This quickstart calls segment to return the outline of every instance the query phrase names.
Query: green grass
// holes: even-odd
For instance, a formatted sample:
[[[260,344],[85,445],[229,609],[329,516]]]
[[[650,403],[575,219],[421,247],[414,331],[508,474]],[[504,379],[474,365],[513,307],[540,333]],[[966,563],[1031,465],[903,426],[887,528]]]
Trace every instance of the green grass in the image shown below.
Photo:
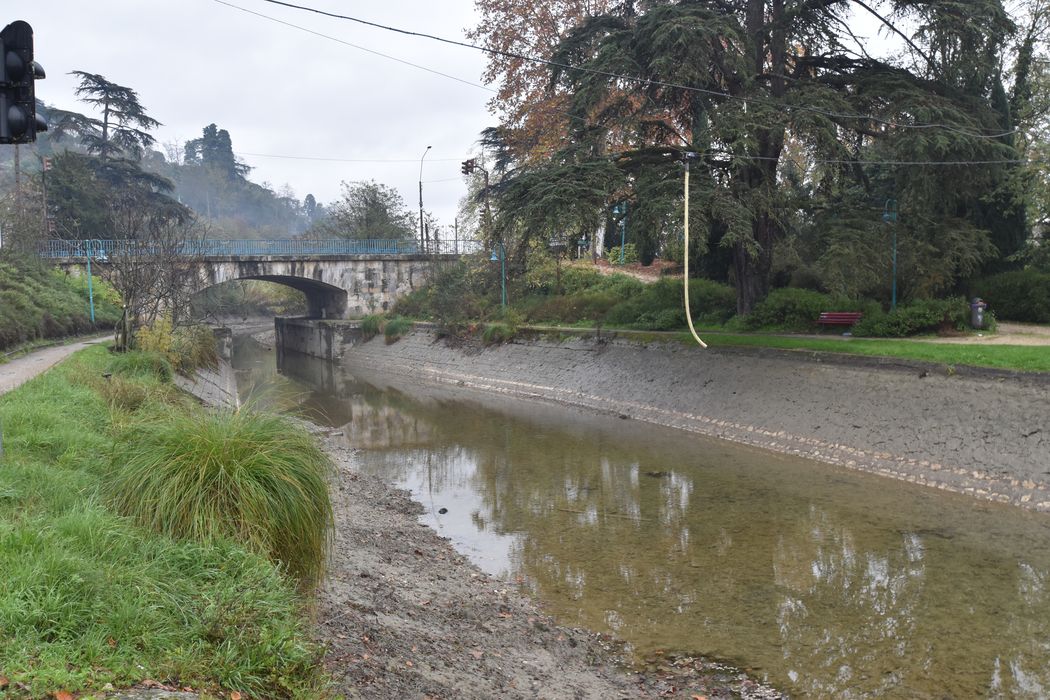
[[[318,650],[310,641],[304,620],[304,601],[278,566],[241,544],[225,539],[199,541],[172,538],[142,527],[107,506],[110,481],[123,456],[114,437],[124,425],[173,410],[169,384],[146,363],[115,359],[104,349],[95,346],[0,399],[5,453],[0,465],[0,674],[10,679],[9,697],[43,697],[60,689],[85,693],[98,692],[106,682],[122,688],[147,678],[212,690],[235,690],[257,698],[313,698],[325,695]],[[131,407],[108,401],[98,389],[108,371],[128,382],[137,377],[144,391]]]
[[[833,338],[826,339],[759,334],[731,334],[699,330],[700,337],[711,347],[764,347],[788,350],[822,352],[909,359],[953,366],[958,365],[999,368],[1027,372],[1050,372],[1050,348],[1037,346],[987,345],[924,342],[920,340]],[[625,331],[616,331],[624,337],[645,341],[666,341],[696,344],[688,333],[652,333]]]
[[[219,537],[235,540],[281,564],[292,576],[308,587],[317,583],[322,575],[333,518],[327,485],[331,464],[309,433],[286,418],[245,409],[235,411],[181,413],[137,424],[122,437],[116,453],[112,490],[115,508],[136,522],[171,537],[205,542]]]
[[[413,321],[407,318],[398,316],[394,316],[386,320],[383,325],[383,329],[386,343],[389,344],[397,341],[409,331],[413,325]]]

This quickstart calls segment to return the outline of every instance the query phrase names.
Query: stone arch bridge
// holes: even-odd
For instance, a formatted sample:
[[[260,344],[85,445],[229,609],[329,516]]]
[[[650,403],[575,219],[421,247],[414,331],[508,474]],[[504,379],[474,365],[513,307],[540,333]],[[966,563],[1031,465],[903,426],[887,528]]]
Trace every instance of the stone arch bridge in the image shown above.
[[[422,285],[437,267],[460,256],[480,249],[479,243],[471,240],[431,241],[424,251],[417,242],[392,240],[281,240],[208,240],[182,244],[181,254],[192,261],[198,272],[190,278],[193,293],[215,285],[242,279],[270,281],[300,290],[305,294],[311,318],[355,318],[388,310],[397,299]],[[145,244],[134,241],[106,240],[75,241],[51,240],[42,247],[41,255],[62,267],[80,273],[85,270],[90,259],[93,265],[120,265],[118,260],[156,255]]]

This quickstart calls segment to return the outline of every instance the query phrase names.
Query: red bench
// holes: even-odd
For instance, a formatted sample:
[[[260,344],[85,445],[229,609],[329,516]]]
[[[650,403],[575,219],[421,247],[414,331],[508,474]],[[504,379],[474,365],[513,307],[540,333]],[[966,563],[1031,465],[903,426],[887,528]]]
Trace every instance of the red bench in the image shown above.
[[[820,325],[828,325],[851,326],[855,325],[864,315],[860,312],[821,312],[818,321]]]

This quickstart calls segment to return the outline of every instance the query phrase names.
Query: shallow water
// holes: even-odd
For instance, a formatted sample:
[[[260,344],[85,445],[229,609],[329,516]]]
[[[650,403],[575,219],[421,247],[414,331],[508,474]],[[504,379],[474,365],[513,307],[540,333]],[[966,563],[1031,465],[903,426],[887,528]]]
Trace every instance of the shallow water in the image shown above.
[[[659,650],[725,658],[799,697],[1047,697],[1050,691],[1050,517],[629,421],[590,416],[549,405],[497,400],[480,403],[475,395],[411,386],[384,390],[310,358],[287,359],[279,376],[272,356],[247,343],[238,343],[235,362],[257,401],[300,413],[344,431],[364,470],[384,476],[411,492],[427,509],[424,519],[487,571],[530,592],[563,624],[611,632],[630,643],[641,658]]]

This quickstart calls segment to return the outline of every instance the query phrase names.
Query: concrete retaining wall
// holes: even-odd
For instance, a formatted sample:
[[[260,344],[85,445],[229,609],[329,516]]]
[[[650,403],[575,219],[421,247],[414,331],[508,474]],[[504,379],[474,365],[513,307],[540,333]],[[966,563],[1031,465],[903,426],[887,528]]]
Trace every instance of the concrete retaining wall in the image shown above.
[[[330,321],[300,318],[279,318],[275,318],[275,343],[279,359],[284,352],[292,352],[330,361],[338,361],[342,354],[344,348],[360,343],[363,339],[360,321]]]
[[[664,425],[983,498],[1050,512],[1050,382],[1047,377],[996,373],[952,374],[916,363],[800,353],[724,349],[708,350],[674,344],[640,344],[586,340],[517,342],[492,348],[469,344],[452,347],[418,330],[389,347],[380,339],[344,347],[342,363],[351,373],[376,371],[473,391],[562,403]]]

